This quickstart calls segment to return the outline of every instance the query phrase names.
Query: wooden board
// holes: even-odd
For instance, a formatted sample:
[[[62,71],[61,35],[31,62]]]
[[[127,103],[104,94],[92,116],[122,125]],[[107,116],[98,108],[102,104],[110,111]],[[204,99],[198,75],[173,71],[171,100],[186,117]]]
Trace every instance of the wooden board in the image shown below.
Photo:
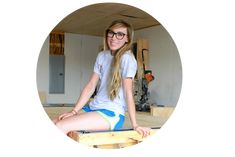
[[[137,39],[137,63],[138,67],[137,74],[137,78],[140,79],[144,77],[143,64],[145,65],[145,70],[149,69],[148,68],[148,55],[149,51],[148,53],[149,45],[147,39],[141,39],[143,38],[139,39],[141,38]],[[143,54],[144,58],[142,56],[142,52],[143,50]],[[148,49],[146,50],[143,49]],[[144,60],[144,63],[143,61]]]
[[[44,91],[40,91],[38,92],[41,103],[42,105],[43,103],[43,105],[47,103],[46,98],[46,92]]]
[[[143,141],[144,140],[150,136],[151,136],[159,129],[153,129],[150,131],[150,135],[147,137],[143,137],[135,131],[134,130],[116,131],[94,132],[84,133],[77,131],[70,132],[69,136],[76,141],[82,144],[83,144],[94,147],[103,148],[120,148],[136,144]]]
[[[168,119],[170,115],[171,115],[174,110],[174,107],[165,107],[151,106],[150,108],[150,112],[152,116],[161,117],[167,119]]]

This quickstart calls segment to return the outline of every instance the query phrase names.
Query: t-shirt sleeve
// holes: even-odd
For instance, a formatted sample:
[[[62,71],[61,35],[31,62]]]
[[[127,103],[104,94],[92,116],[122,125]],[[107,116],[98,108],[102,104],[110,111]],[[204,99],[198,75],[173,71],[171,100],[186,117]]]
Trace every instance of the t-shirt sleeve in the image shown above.
[[[100,60],[101,54],[99,53],[97,57],[95,62],[93,71],[99,75],[99,77],[101,73],[101,69]]]
[[[137,63],[133,55],[129,54],[124,54],[121,61],[121,74],[122,78],[127,78],[129,77],[134,78],[137,70]]]

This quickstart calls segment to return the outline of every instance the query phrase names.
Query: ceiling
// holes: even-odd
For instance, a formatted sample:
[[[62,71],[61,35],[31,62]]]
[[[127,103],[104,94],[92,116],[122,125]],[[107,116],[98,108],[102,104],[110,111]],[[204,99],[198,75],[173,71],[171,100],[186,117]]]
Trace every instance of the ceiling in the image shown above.
[[[138,30],[158,25],[160,25],[160,23],[150,15],[143,11],[137,8],[127,5],[116,3],[99,3],[93,5],[87,6],[76,11],[72,13],[63,19],[52,31],[57,32],[63,32],[81,34],[93,35],[98,36],[102,36],[105,29],[113,20],[117,19],[121,19],[126,21],[129,23],[133,26],[134,30]]]

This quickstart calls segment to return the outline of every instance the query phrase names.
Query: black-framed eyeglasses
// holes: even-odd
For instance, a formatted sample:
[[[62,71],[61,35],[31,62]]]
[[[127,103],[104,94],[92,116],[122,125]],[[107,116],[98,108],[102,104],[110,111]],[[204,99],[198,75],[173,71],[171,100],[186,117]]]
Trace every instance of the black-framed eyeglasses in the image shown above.
[[[108,30],[107,33],[107,37],[112,38],[113,38],[114,34],[116,38],[116,39],[121,40],[123,39],[126,34],[122,32],[116,32],[116,33],[111,30]]]

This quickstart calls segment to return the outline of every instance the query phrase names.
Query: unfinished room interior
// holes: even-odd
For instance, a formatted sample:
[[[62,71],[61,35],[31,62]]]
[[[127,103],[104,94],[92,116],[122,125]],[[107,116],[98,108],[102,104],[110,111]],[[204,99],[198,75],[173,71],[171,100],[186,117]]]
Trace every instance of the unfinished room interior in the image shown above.
[[[151,135],[156,134],[170,117],[177,105],[180,94],[182,82],[182,68],[179,54],[176,45],[168,32],[160,22],[147,13],[140,9],[127,5],[116,3],[99,3],[82,8],[75,11],[63,19],[49,32],[41,49],[38,60],[37,67],[37,86],[40,100],[43,107],[51,120],[65,112],[71,111],[76,103],[84,87],[92,74],[97,55],[103,48],[103,36],[106,28],[114,19],[121,19],[131,24],[134,29],[134,40],[132,48],[138,67],[134,82],[133,92],[136,108],[136,116],[138,124],[143,126],[152,127]],[[118,131],[95,132],[77,131],[71,132],[70,137],[76,141],[93,147],[104,148],[121,148],[141,142],[145,139],[135,132],[131,125],[128,112],[126,112],[124,125],[122,130]],[[150,75],[152,79],[148,80]]]

